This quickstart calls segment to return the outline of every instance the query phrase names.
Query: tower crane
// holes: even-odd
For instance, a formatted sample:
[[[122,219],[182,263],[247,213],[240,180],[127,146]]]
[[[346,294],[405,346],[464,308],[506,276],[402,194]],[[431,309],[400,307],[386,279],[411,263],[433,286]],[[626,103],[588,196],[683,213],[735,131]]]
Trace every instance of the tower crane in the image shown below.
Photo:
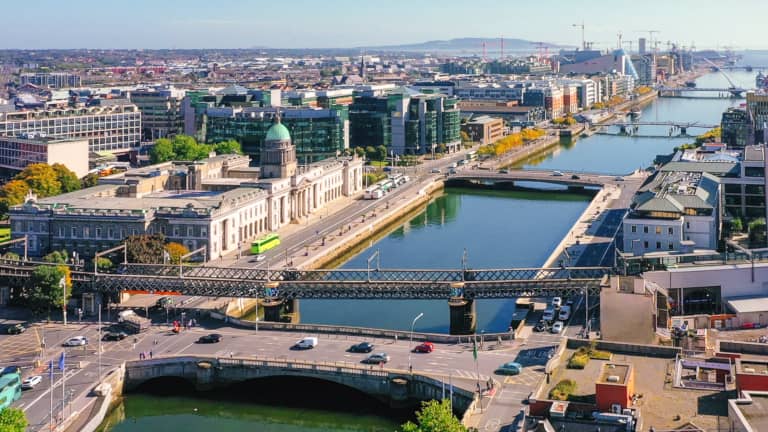
[[[582,49],[586,51],[587,47],[585,39],[585,25],[583,19],[580,24],[572,24],[572,27],[577,27],[581,29],[581,35]]]

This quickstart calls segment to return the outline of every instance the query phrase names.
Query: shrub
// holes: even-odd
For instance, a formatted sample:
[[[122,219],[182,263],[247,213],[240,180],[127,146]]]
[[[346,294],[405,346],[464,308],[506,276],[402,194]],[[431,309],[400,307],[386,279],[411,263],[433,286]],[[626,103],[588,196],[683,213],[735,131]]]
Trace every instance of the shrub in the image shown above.
[[[571,394],[575,392],[577,385],[575,381],[570,379],[564,379],[559,382],[550,392],[549,397],[554,400],[560,400],[564,401],[568,399]]]
[[[586,354],[574,353],[570,358],[568,362],[567,367],[571,369],[584,369],[587,363],[589,362],[590,356]]]
[[[605,360],[611,360],[612,355],[610,352],[597,350],[592,350],[589,354],[590,359]]]

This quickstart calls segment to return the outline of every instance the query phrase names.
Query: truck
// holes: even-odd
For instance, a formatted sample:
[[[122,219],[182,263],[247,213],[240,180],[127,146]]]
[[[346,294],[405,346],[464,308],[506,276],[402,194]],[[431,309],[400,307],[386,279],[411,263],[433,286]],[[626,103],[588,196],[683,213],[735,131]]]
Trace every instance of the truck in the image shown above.
[[[127,316],[125,316],[120,324],[129,332],[134,333],[140,333],[145,331],[149,329],[151,325],[151,320],[140,316],[135,314]]]

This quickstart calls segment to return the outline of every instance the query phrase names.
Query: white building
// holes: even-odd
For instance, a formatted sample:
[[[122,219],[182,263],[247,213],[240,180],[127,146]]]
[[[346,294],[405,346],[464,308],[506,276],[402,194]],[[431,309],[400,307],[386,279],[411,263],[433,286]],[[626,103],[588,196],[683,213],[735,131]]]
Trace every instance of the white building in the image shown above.
[[[88,159],[89,146],[88,139],[57,139],[36,135],[23,135],[18,137],[6,136],[0,136],[0,167],[15,171],[21,171],[29,165],[37,163],[46,163],[51,165],[57,163],[63,164],[81,178],[88,174],[89,166]]]

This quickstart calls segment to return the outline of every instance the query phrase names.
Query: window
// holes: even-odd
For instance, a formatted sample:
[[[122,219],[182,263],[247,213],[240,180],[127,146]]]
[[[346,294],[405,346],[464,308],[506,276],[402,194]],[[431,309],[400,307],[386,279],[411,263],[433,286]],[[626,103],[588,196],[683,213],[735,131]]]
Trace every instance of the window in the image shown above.
[[[114,229],[110,228],[108,231],[108,237],[113,240],[115,232]]]
[[[674,234],[674,230],[673,227],[668,227],[668,233],[670,236]]]
[[[632,233],[636,233],[637,229],[635,228],[637,228],[636,225],[632,225],[631,227],[631,231]]]
[[[132,229],[131,232],[133,236],[136,236],[138,234],[136,229]]]
[[[77,237],[77,228],[73,226],[72,228],[71,226],[71,237]]]
[[[95,237],[97,238],[101,238],[101,229],[102,228],[98,227],[96,228],[95,229]]]
[[[125,239],[126,237],[126,231],[125,229],[121,229],[120,232],[120,239]]]
[[[686,222],[686,229],[690,229],[690,222]]]
[[[178,237],[179,235],[179,229],[178,227],[174,227],[173,230],[173,235],[174,237]]]
[[[207,237],[207,227],[201,227],[200,232],[200,236],[203,237]]]
[[[59,237],[64,237],[65,235],[65,228],[62,226],[60,226],[58,231],[59,233]]]
[[[662,233],[662,227],[660,226],[656,226],[655,228],[655,232],[658,236],[659,235]]]
[[[644,249],[648,249],[649,248],[649,244],[648,241],[644,241]]]
[[[90,235],[90,228],[86,226],[87,227],[83,227],[83,236],[84,238],[88,238]]]
[[[661,249],[661,242],[657,241],[656,244],[656,249]]]
[[[673,250],[674,248],[674,244],[673,242],[669,242],[668,244],[668,248],[669,250]]]
[[[646,233],[650,232],[649,231],[649,230],[648,226],[644,226],[643,228],[643,232]]]
[[[187,229],[187,237],[193,237],[194,233],[194,230],[192,226],[188,226]]]

